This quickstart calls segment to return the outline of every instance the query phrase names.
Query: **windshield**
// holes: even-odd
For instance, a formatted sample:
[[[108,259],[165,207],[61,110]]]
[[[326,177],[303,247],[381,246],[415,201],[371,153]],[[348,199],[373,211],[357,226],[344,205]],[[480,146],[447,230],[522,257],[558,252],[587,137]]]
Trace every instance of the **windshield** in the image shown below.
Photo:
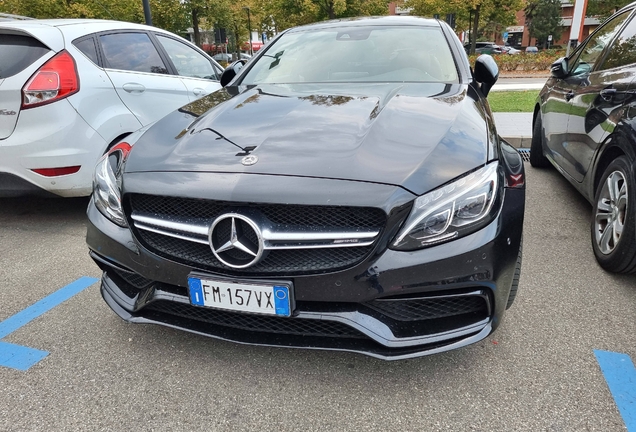
[[[369,26],[365,27],[332,28],[293,32],[285,34],[271,46],[263,56],[259,58],[242,81],[242,85],[298,83],[353,82],[458,82],[457,70],[448,44],[440,28],[432,27],[389,27]]]

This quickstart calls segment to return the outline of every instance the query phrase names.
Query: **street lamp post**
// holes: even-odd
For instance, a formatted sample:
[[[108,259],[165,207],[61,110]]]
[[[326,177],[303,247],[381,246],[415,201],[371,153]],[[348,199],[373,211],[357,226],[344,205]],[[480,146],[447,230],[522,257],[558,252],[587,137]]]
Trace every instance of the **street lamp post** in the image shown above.
[[[152,26],[152,21],[150,7],[149,0],[142,0],[144,14],[146,25]]]
[[[251,36],[251,27],[250,12],[250,8],[248,7],[243,7],[243,9],[247,11],[248,23],[249,46],[250,56],[253,56],[253,50]]]

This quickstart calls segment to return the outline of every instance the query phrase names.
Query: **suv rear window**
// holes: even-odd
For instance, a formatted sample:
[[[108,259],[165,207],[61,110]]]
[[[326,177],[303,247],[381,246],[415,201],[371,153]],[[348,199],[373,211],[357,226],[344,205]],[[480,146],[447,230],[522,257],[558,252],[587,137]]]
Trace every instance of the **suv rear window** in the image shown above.
[[[0,34],[0,63],[0,79],[8,78],[21,72],[50,50],[35,38],[23,35],[14,35]]]

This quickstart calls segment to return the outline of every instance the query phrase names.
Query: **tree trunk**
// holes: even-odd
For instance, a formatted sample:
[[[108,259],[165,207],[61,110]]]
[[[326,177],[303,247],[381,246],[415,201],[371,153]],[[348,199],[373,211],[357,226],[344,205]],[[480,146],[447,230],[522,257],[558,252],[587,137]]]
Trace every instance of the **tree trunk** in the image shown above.
[[[194,42],[200,49],[201,47],[201,38],[199,30],[199,13],[198,8],[193,8],[192,11],[192,22],[193,28]]]
[[[476,44],[476,40],[478,35],[478,29],[480,10],[481,5],[480,4],[476,6],[476,8],[474,12],[473,23],[473,27],[472,31],[471,40],[470,53],[473,54],[475,53]]]
[[[328,13],[329,19],[335,19],[336,17],[334,10],[334,5],[333,1],[329,1],[327,2],[328,8]]]

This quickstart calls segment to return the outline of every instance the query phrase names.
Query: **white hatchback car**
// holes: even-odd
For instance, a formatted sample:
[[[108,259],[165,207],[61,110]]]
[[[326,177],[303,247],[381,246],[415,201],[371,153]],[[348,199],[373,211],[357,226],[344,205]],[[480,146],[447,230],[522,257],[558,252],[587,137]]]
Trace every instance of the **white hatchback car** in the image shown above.
[[[219,79],[223,70],[213,59],[189,42],[167,31],[143,25],[113,21],[84,19],[80,20],[32,20],[0,22],[0,197],[34,194],[55,195],[67,197],[90,195],[92,188],[92,177],[95,164],[108,148],[128,134],[159,119],[170,112],[220,88]]]

